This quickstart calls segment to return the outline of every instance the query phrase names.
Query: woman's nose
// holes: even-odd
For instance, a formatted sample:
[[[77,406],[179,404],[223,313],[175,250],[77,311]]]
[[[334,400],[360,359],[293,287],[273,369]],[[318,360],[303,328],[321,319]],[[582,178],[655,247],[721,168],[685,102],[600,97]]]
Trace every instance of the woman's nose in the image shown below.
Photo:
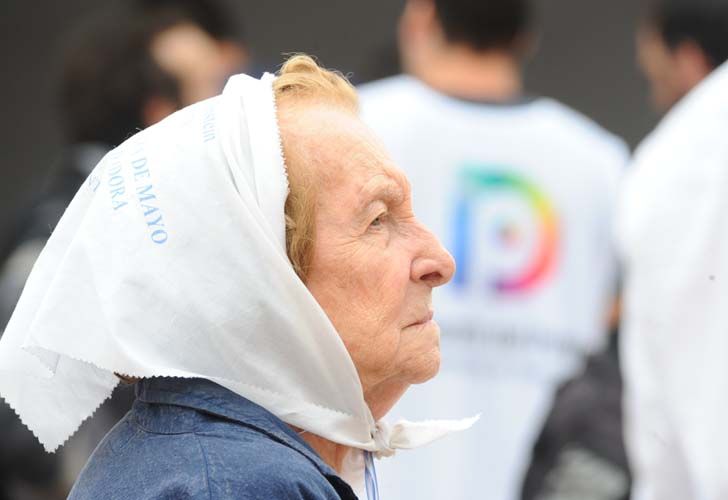
[[[436,236],[423,226],[421,226],[422,231],[420,235],[422,242],[420,249],[412,264],[412,279],[419,282],[422,282],[433,288],[443,285],[450,281],[454,274],[455,270],[455,261],[448,251],[444,248]]]

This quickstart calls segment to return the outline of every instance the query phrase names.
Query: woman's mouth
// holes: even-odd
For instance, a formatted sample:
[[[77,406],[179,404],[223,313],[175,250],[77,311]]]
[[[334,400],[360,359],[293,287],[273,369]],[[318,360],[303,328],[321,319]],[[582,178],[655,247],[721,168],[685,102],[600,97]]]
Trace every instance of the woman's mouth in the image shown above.
[[[421,326],[433,321],[434,313],[434,311],[430,310],[427,313],[421,316],[408,326]]]

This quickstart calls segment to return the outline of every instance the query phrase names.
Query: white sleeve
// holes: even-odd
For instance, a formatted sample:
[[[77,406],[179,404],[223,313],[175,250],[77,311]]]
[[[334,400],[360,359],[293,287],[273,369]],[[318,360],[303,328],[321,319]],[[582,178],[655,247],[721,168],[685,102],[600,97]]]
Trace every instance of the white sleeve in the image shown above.
[[[659,375],[650,359],[650,349],[646,344],[644,336],[625,325],[620,337],[621,361],[624,378],[623,413],[625,443],[633,479],[631,500],[688,500],[691,496],[686,472],[685,455],[681,449],[673,426],[662,403],[660,392]]]
[[[682,250],[674,252],[674,283],[669,283],[665,326],[669,343],[665,362],[661,369],[666,373],[673,373],[666,398],[685,452],[693,479],[697,499],[715,500],[728,498],[728,141],[723,140],[693,165],[689,165],[702,180],[692,191],[685,185],[690,203],[683,206],[687,218],[684,239],[675,242]]]
[[[693,163],[683,165],[686,171],[670,185],[670,190],[662,193],[664,206],[654,209],[653,229],[644,245],[640,259],[634,263],[628,279],[623,344],[623,360],[625,379],[625,418],[627,447],[635,474],[635,500],[720,500],[728,497],[728,144],[714,143],[709,150],[694,151]]]

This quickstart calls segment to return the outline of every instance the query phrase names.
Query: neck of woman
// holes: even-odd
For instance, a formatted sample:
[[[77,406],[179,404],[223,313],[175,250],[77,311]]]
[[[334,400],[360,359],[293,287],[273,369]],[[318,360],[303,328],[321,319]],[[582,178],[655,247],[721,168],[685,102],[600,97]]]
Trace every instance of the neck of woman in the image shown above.
[[[388,380],[379,384],[365,385],[364,397],[376,422],[384,417],[409,387],[408,383],[397,380]],[[341,475],[345,459],[352,448],[331,441],[322,437],[294,427],[302,439],[313,448],[326,464],[332,468]]]
[[[321,458],[322,460],[339,474],[342,473],[344,461],[351,448],[331,441],[314,434],[304,432],[299,435],[303,440],[307,442]]]

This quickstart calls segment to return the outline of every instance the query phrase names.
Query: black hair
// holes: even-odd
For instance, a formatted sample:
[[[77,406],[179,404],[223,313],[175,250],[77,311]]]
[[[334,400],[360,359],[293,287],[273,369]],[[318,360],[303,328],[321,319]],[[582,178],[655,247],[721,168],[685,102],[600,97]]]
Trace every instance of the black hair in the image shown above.
[[[155,62],[151,53],[151,44],[154,36],[182,21],[173,15],[164,19],[140,17],[136,12],[121,7],[113,8],[89,18],[77,33],[65,54],[61,76],[60,95],[61,121],[68,140],[72,142],[100,142],[110,146],[118,145],[135,132],[144,127],[143,110],[150,97],[161,97],[179,104],[179,93],[178,82]]]
[[[719,66],[728,59],[728,0],[654,0],[650,6],[647,18],[648,23],[654,27],[663,39],[669,48],[674,49],[683,42],[692,41],[699,46],[713,67]]]
[[[179,13],[197,25],[212,37],[218,40],[233,40],[242,41],[243,33],[242,27],[236,22],[236,18],[228,11],[221,2],[214,0],[134,0],[135,7],[150,14],[157,13],[162,13],[170,10]]]
[[[463,43],[477,50],[504,49],[513,49],[515,41],[529,28],[531,17],[530,0],[434,0],[437,16],[448,40],[452,42]]]

